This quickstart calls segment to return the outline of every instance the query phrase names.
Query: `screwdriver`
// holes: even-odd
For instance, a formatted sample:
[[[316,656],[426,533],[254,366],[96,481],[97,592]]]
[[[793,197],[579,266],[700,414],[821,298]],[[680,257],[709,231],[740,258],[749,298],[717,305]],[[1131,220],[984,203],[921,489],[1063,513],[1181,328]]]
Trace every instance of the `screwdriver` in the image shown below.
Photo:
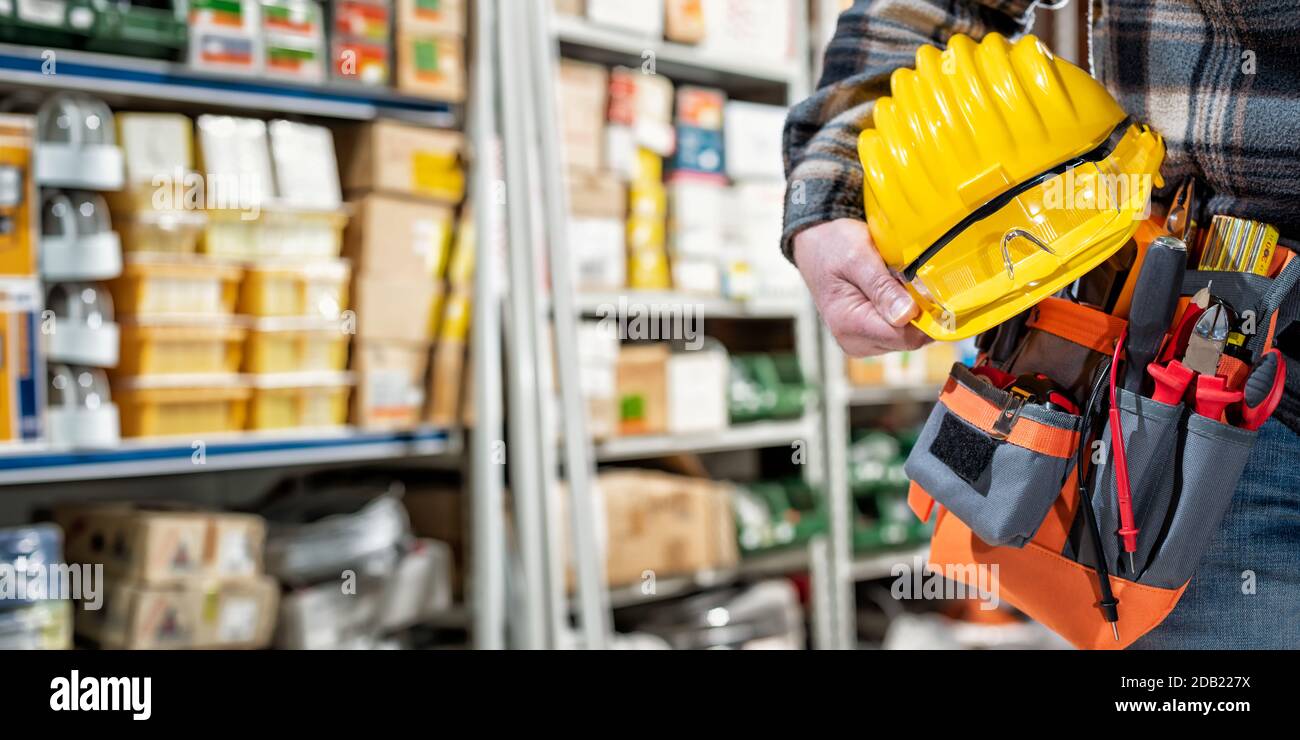
[[[1141,393],[1150,363],[1154,360],[1169,329],[1177,306],[1187,262],[1187,247],[1181,240],[1171,236],[1158,236],[1149,246],[1134,289],[1126,341],[1124,347],[1127,363],[1122,387],[1134,393]]]

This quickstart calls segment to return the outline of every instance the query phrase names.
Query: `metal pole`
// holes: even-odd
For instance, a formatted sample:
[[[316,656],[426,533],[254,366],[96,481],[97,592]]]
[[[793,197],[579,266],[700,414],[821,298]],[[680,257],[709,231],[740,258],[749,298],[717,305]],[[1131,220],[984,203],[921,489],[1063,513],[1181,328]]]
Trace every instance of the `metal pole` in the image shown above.
[[[537,650],[548,646],[550,634],[545,594],[547,552],[543,530],[541,470],[538,457],[543,438],[538,422],[538,341],[529,293],[536,278],[532,270],[532,195],[527,164],[529,144],[528,113],[523,106],[522,91],[527,84],[521,58],[521,40],[516,13],[503,13],[498,28],[498,49],[506,171],[508,264],[510,288],[506,295],[509,360],[507,367],[510,419],[508,430],[512,496],[515,505],[521,581],[519,592],[521,598],[524,641],[522,647]]]
[[[579,614],[586,648],[602,649],[607,646],[612,623],[605,577],[605,552],[598,536],[598,513],[603,512],[594,483],[594,455],[586,423],[586,409],[579,382],[577,359],[577,313],[574,301],[567,228],[567,193],[562,175],[565,166],[558,126],[555,79],[558,52],[551,26],[551,3],[527,2],[517,20],[532,32],[531,56],[537,104],[537,129],[550,259],[551,294],[553,303],[558,376],[561,401],[565,458],[580,610]]]
[[[492,458],[492,449],[500,435],[502,423],[501,392],[500,323],[497,280],[493,270],[497,262],[497,210],[493,195],[498,150],[494,117],[494,2],[474,2],[474,64],[469,116],[471,140],[473,144],[473,198],[477,248],[471,340],[473,387],[476,423],[471,433],[472,551],[473,644],[477,649],[501,649],[504,645],[505,603],[504,525],[503,516],[503,469]]]
[[[852,575],[852,519],[847,460],[848,435],[847,391],[843,373],[844,356],[829,329],[822,328],[823,426],[823,435],[826,464],[826,477],[824,489],[827,499],[830,524],[829,571],[834,620],[835,648],[850,649],[856,645],[856,619]]]
[[[539,510],[542,523],[540,527],[545,555],[542,586],[548,631],[553,648],[562,645],[568,637],[569,605],[566,588],[567,550],[562,534],[564,530],[559,472],[558,422],[555,396],[554,357],[549,296],[545,283],[546,270],[549,266],[546,257],[546,227],[543,210],[535,207],[531,211],[528,258],[529,262],[526,299],[532,322],[530,330],[535,338],[537,395],[537,426],[540,431],[538,457],[540,472]],[[531,205],[542,201],[542,168],[538,147],[528,146],[525,158]],[[519,91],[521,110],[536,111],[538,103],[536,86],[524,83]],[[526,58],[529,41],[527,31],[514,24],[520,34],[515,37]]]

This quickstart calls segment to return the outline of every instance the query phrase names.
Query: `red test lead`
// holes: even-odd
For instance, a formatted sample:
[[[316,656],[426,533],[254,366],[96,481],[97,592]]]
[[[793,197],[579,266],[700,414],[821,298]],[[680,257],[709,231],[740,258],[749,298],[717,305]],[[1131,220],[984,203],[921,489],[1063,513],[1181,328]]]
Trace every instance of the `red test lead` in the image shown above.
[[[1136,538],[1139,531],[1135,524],[1132,505],[1129,475],[1121,422],[1121,413],[1118,401],[1116,379],[1121,349],[1124,345],[1127,329],[1121,335],[1114,351],[1110,381],[1110,407],[1109,414],[1111,429],[1117,499],[1121,527],[1116,533],[1121,537],[1124,551],[1128,553],[1131,573],[1136,573],[1134,555],[1137,545]]]

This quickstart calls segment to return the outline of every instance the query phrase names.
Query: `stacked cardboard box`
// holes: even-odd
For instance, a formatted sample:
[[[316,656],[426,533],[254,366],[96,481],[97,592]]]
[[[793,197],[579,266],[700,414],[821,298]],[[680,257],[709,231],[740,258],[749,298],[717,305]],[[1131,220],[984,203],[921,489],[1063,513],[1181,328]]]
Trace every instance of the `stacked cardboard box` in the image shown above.
[[[443,287],[457,206],[463,198],[465,183],[460,157],[463,141],[460,134],[387,121],[380,121],[355,127],[340,137],[340,160],[344,185],[356,215],[346,232],[344,252],[354,263],[353,298],[356,335],[351,363],[357,380],[352,423],[369,428],[396,429],[416,426],[425,406],[425,377],[445,294]]]
[[[450,102],[462,102],[466,94],[466,74],[465,55],[466,9],[464,0],[397,0],[397,87],[402,92]]]
[[[615,378],[619,434],[625,436],[699,433],[724,429],[728,423],[727,399],[730,375],[728,354],[715,342],[709,342],[699,349],[673,352],[667,343],[625,345],[618,351]],[[593,390],[588,390],[589,404],[595,404]]]
[[[263,573],[264,521],[257,516],[141,507],[125,504],[91,506],[77,505],[56,509],[55,518],[64,529],[66,558],[69,563],[101,564],[105,577],[100,610],[76,609],[76,634],[104,647],[125,649],[258,648],[270,645],[279,593],[277,582]]]
[[[643,583],[649,575],[658,578],[729,567],[737,563],[738,553],[730,486],[712,481],[649,471],[628,469],[606,472],[598,475],[597,486],[604,498],[608,546],[606,566],[607,581],[612,586]]]

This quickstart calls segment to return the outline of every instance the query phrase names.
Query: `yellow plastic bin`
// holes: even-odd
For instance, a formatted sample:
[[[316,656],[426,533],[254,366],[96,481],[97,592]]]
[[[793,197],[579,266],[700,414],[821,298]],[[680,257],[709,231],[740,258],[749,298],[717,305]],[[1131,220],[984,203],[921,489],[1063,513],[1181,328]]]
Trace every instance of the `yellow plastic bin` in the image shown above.
[[[346,425],[349,399],[353,383],[353,377],[347,373],[313,373],[249,376],[253,391],[249,409],[248,429],[260,431],[301,428],[312,429],[340,427]]]
[[[114,393],[120,414],[122,437],[147,437],[225,433],[238,431],[244,427],[250,390],[236,375],[220,376],[196,376],[179,381],[173,376],[121,378],[114,381]]]
[[[219,263],[196,256],[131,254],[126,257],[122,275],[109,283],[118,314],[124,316],[219,316],[233,313],[237,301],[242,270],[239,266]]]
[[[121,349],[117,371],[125,375],[234,373],[239,371],[248,328],[230,319],[190,319],[141,318],[123,320],[120,325]]]
[[[302,261],[328,261],[338,258],[342,250],[343,236],[349,217],[346,210],[319,210],[291,208],[269,203],[255,210],[209,210],[202,242],[202,252],[221,259],[252,260],[287,258]]]
[[[339,372],[346,370],[349,336],[339,321],[326,319],[298,318],[264,318],[253,321],[248,334],[244,356],[244,371],[252,373]]]
[[[194,254],[205,223],[204,213],[197,211],[139,211],[141,212],[113,213],[113,224],[120,236],[124,252],[133,253]]]
[[[240,313],[260,317],[313,317],[337,319],[347,305],[350,264],[343,259],[328,262],[301,264],[280,263],[251,266],[247,269],[240,296]]]

